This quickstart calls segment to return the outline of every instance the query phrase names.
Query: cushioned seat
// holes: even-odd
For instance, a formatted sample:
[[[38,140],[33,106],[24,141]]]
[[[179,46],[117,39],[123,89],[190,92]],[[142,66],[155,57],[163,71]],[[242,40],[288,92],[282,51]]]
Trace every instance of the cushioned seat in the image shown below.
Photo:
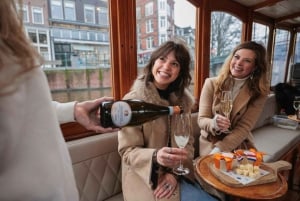
[[[259,128],[254,131],[254,140],[258,150],[266,152],[268,155],[264,156],[265,163],[266,162],[274,162],[278,160],[294,146],[299,143],[300,139],[300,130],[293,130],[281,128],[278,127],[273,125],[266,125],[264,126]]]
[[[67,142],[73,165],[75,178],[81,201],[102,201],[106,200],[113,201],[123,201],[121,185],[121,159],[116,147],[118,147],[117,132],[112,132],[114,133],[101,134]]]

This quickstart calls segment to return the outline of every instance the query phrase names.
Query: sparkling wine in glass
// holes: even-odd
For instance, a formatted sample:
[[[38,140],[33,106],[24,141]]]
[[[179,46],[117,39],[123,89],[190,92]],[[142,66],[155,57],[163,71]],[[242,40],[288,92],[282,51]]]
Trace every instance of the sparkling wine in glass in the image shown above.
[[[293,106],[296,111],[300,109],[300,96],[295,96],[293,103]]]
[[[221,106],[221,110],[225,117],[228,117],[226,118],[230,119],[230,114],[233,106],[233,102],[232,93],[231,91],[222,91],[221,98],[221,103],[220,101]],[[226,133],[230,132],[229,130],[227,131],[224,132]]]
[[[184,113],[177,115],[173,118],[175,118],[174,133],[175,141],[179,148],[183,149],[187,144],[189,140],[189,138],[191,131],[191,114],[189,113]],[[189,173],[191,171],[187,168],[183,167],[182,161],[180,161],[180,163],[179,167],[174,168],[173,171],[175,174],[180,175],[185,175]]]
[[[300,119],[300,111],[299,113],[300,107],[300,96],[296,96],[294,97],[293,106],[295,110],[295,114],[297,119]]]

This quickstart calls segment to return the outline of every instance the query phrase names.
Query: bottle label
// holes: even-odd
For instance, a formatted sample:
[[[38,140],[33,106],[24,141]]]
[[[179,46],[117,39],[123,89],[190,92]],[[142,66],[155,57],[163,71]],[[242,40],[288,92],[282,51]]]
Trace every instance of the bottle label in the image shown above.
[[[121,127],[127,125],[130,121],[132,116],[132,112],[131,108],[129,104],[123,101],[118,101],[114,103],[113,104],[111,110],[111,115],[112,121],[116,126]]]

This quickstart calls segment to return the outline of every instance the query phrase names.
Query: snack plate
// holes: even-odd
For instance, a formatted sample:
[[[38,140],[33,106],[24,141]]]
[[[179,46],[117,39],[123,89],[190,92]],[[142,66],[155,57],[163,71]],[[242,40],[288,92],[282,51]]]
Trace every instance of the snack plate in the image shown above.
[[[215,163],[209,163],[209,168],[212,174],[222,182],[229,186],[238,187],[248,186],[261,184],[274,182],[277,180],[278,174],[277,176],[278,171],[291,169],[291,164],[285,161],[276,161],[278,162],[270,163],[263,163],[260,167],[260,171],[261,175],[260,175],[256,178],[252,178],[240,175],[235,174],[233,171],[226,172],[226,174],[223,170],[217,169],[214,164]],[[239,179],[236,177],[240,177]]]
[[[297,115],[288,115],[288,118],[295,121],[300,122],[299,118],[298,120],[296,116]]]

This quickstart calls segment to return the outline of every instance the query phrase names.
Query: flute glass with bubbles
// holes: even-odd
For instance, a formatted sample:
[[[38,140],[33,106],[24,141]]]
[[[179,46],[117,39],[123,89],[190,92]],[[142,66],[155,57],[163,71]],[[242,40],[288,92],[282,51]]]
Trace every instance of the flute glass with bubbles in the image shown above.
[[[222,91],[221,98],[221,103],[220,101],[221,106],[221,110],[225,117],[228,117],[226,118],[230,119],[230,115],[233,105],[233,101],[232,92],[230,91]],[[228,130],[223,133],[229,133],[232,131]]]
[[[294,99],[293,104],[293,108],[294,106],[296,118],[300,120],[300,111],[299,113],[300,107],[300,96],[295,96]]]
[[[175,141],[178,147],[182,149],[186,146],[189,140],[190,135],[191,131],[191,114],[189,113],[183,113],[178,115],[177,115],[173,118],[175,118],[174,131],[174,135]],[[174,168],[173,171],[175,174],[180,175],[185,175],[189,173],[190,171],[188,168],[184,167],[181,160],[180,159],[180,163],[179,167]]]

